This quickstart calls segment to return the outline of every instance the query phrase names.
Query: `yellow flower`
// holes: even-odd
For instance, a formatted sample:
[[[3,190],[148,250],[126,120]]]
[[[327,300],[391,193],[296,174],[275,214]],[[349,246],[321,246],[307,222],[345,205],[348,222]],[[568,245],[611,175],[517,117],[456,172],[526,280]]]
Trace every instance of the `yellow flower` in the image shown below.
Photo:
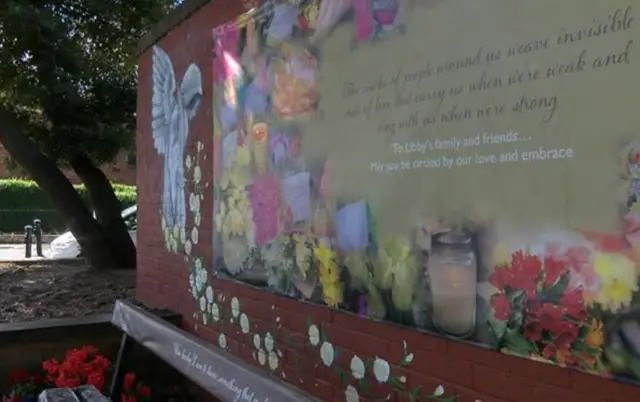
[[[250,153],[249,148],[245,145],[241,146],[239,146],[236,150],[235,161],[239,167],[244,167],[250,164]]]
[[[364,251],[355,251],[353,252],[349,252],[345,257],[343,265],[348,271],[350,278],[349,286],[353,288],[361,291],[365,285],[371,281],[372,275],[367,266],[367,259]]]
[[[594,297],[594,302],[598,303],[605,309],[615,312],[630,304],[633,294],[638,288],[635,268],[635,264],[623,255],[610,253],[597,253],[594,259],[594,267],[600,281],[600,287]]]
[[[603,327],[603,323],[594,318],[589,321],[589,332],[585,338],[586,344],[591,347],[596,349],[600,349],[604,343]]]
[[[307,245],[307,241],[306,236],[297,233],[293,235],[293,239],[295,246],[295,254],[296,264],[302,276],[303,281],[307,279],[307,275],[310,267],[311,259],[311,251]]]
[[[330,307],[336,307],[342,300],[342,287],[339,281],[339,268],[335,261],[336,253],[332,250],[323,244],[322,244],[314,249],[314,256],[318,263],[318,272],[320,281],[322,285],[323,299]]]
[[[323,243],[314,249],[314,255],[318,262],[320,266],[328,266],[335,263],[334,261],[336,254],[334,251],[327,247]]]
[[[390,289],[394,305],[401,310],[409,310],[413,301],[414,288],[418,278],[420,268],[417,260],[412,254],[410,243],[404,239],[392,238],[384,242],[382,247],[378,251],[378,256],[376,264],[374,266],[374,273],[375,279],[379,287],[383,289]]]
[[[508,246],[503,243],[498,243],[494,248],[492,252],[492,263],[493,267],[501,266],[510,262],[511,258],[511,252]]]

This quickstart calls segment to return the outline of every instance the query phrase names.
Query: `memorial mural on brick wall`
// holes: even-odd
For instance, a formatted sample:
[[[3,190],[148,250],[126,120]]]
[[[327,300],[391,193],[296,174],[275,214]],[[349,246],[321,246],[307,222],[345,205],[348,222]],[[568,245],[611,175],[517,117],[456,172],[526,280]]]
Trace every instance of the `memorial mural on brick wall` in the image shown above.
[[[636,45],[640,37],[635,2],[583,0],[552,1],[376,0],[267,1],[238,20],[214,29],[214,248],[216,275],[233,278],[283,295],[486,345],[502,352],[601,374],[640,380],[640,118],[640,92],[633,86],[640,67]]]
[[[189,180],[185,173],[185,168],[191,168],[185,162],[185,149],[189,133],[189,124],[197,112],[202,96],[202,84],[201,71],[195,63],[189,65],[180,81],[176,79],[173,62],[167,53],[160,46],[154,46],[152,60],[152,103],[151,108],[153,141],[156,151],[164,158],[163,174],[162,207],[161,211],[163,231],[168,245],[169,250],[177,251],[178,239],[184,239],[187,226],[187,217],[186,184]]]

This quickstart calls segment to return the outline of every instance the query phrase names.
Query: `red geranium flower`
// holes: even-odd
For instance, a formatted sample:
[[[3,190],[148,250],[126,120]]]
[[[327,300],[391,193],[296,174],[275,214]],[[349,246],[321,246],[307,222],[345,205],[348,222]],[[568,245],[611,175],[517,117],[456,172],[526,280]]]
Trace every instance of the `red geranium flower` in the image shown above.
[[[12,385],[21,383],[25,382],[28,378],[29,376],[25,369],[18,368],[18,369],[13,370],[9,375],[8,379],[10,384],[12,384]]]
[[[138,394],[143,397],[148,398],[151,396],[151,391],[149,387],[143,385],[138,388]]]
[[[507,289],[516,290],[522,290],[528,296],[533,296],[537,290],[537,281],[542,272],[542,262],[537,256],[525,254],[520,250],[512,254],[512,258],[510,266],[505,266],[497,267],[489,278],[489,282],[498,289],[503,291]]]
[[[502,321],[507,320],[511,312],[511,305],[509,299],[502,293],[493,296],[491,300],[491,305],[495,312],[495,318]]]
[[[105,379],[105,372],[111,367],[111,362],[103,356],[99,355],[97,349],[89,344],[77,349],[68,350],[65,354],[65,360],[59,363],[55,358],[42,363],[42,367],[47,373],[47,379],[58,387],[64,387],[71,388],[86,384],[95,386],[99,390],[103,390]]]
[[[121,402],[129,402],[148,401],[151,396],[151,389],[147,386],[140,382],[136,383],[136,377],[135,373],[129,372],[131,373],[126,373],[123,379],[123,390],[121,394]]]
[[[546,257],[544,260],[544,285],[548,287],[552,286],[557,283],[561,276],[567,272],[568,270],[564,262],[556,260],[550,257]]]
[[[126,373],[124,377],[123,384],[123,388],[124,390],[128,390],[132,389],[135,382],[135,374],[133,373]]]

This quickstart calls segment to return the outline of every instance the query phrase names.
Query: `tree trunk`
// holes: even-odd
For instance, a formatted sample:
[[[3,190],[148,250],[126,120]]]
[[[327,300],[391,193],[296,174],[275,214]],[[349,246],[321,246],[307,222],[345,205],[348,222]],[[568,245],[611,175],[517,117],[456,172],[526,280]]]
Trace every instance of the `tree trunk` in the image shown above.
[[[85,156],[79,155],[70,161],[70,165],[84,184],[88,192],[91,203],[95,211],[97,221],[102,227],[112,247],[117,251],[120,258],[121,264],[118,268],[129,269],[134,269],[136,266],[136,249],[130,236],[126,225],[121,215],[122,210],[122,206],[115,194],[110,182],[102,170],[95,166],[91,160]]]
[[[119,266],[118,253],[110,245],[108,240],[99,224],[90,214],[79,195],[68,180],[58,168],[54,162],[41,152],[37,147],[23,132],[24,128],[13,114],[0,108],[0,142],[13,159],[20,165],[51,199],[53,205],[69,225],[71,231],[81,247],[87,260],[92,267],[100,269],[109,269]]]

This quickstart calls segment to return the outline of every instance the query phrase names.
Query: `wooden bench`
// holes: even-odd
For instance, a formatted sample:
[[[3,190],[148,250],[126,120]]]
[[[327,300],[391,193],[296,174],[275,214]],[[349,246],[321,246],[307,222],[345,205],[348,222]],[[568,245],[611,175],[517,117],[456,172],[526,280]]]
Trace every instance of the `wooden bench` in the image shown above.
[[[111,322],[123,332],[120,350],[114,368],[114,379],[108,393],[117,400],[120,394],[126,358],[135,344],[143,346],[208,393],[222,402],[311,402],[316,400],[263,371],[244,362],[238,358],[209,343],[183,330],[164,319],[126,301],[118,300],[115,305]]]

